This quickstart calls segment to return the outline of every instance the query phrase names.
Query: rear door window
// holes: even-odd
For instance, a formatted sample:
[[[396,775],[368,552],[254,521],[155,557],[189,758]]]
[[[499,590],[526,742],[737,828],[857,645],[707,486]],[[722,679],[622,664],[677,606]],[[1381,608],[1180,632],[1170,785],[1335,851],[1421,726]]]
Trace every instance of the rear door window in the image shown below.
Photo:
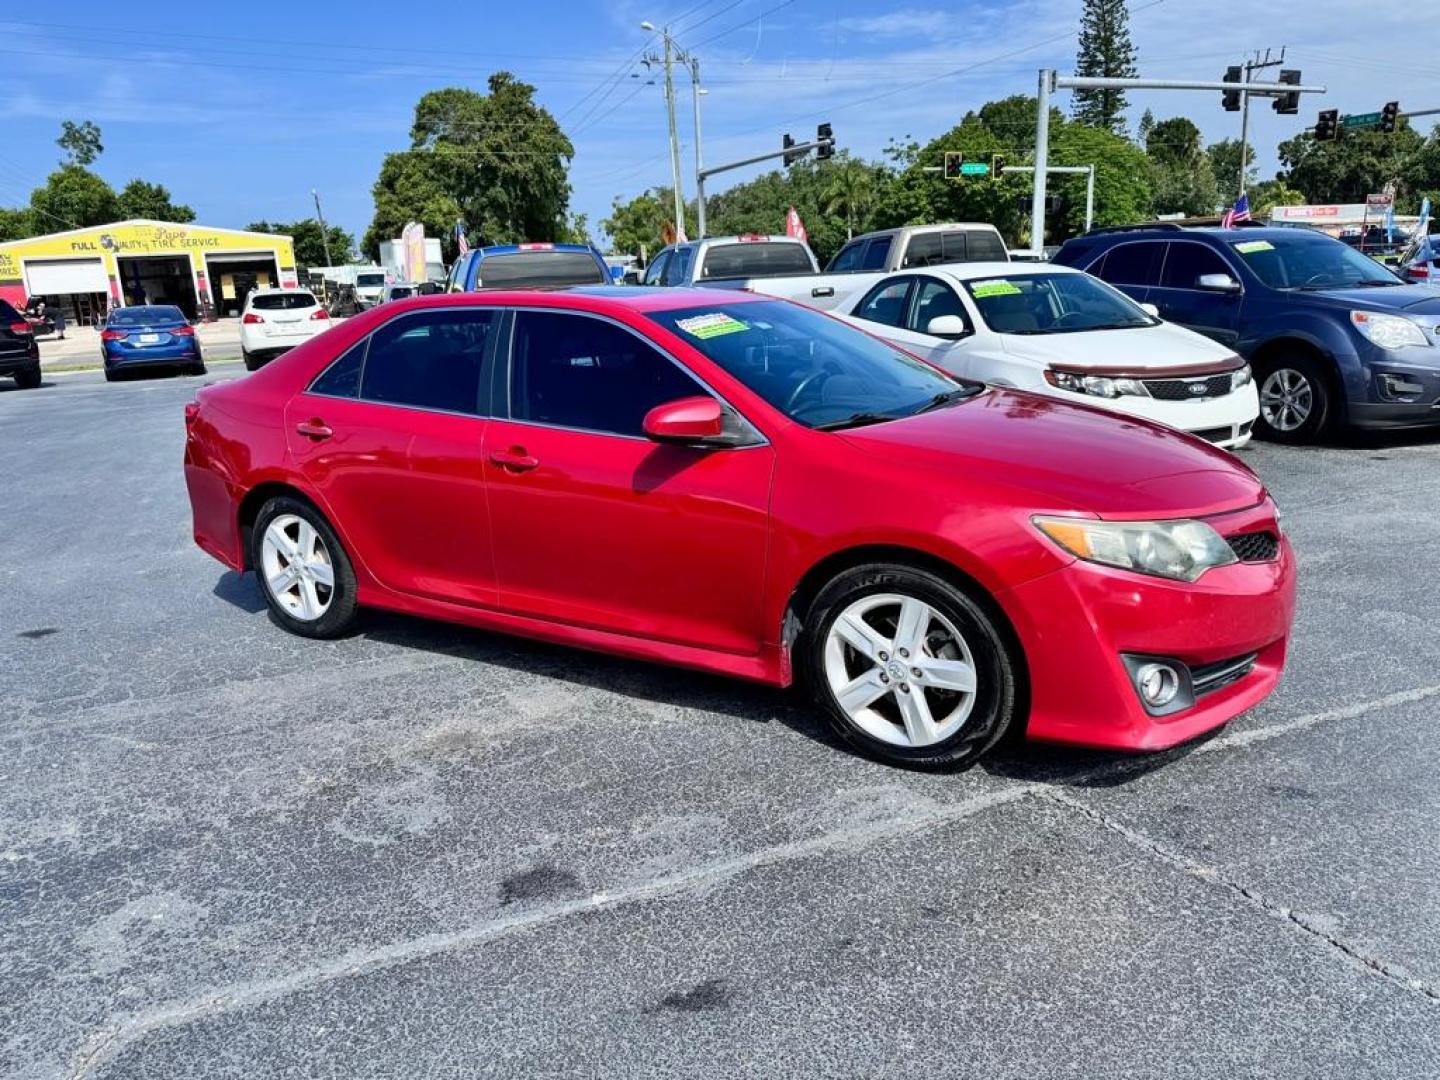
[[[855,316],[865,320],[899,328],[905,324],[908,306],[907,301],[910,288],[915,279],[909,275],[882,282],[874,287],[855,310]]]
[[[762,277],[813,273],[813,266],[808,250],[800,243],[754,241],[715,245],[707,251],[700,271],[704,278]]]
[[[1198,278],[1206,274],[1222,274],[1234,276],[1229,267],[1219,255],[1203,244],[1192,242],[1173,242],[1168,244],[1160,281],[1160,287],[1178,289],[1196,289]]]
[[[906,247],[902,265],[907,268],[922,267],[944,263],[941,233],[931,232],[912,235]]]
[[[430,311],[401,316],[372,333],[364,363],[360,396],[369,401],[474,415],[478,415],[481,370],[489,330],[493,320],[493,312],[486,310],[464,311]]]
[[[1109,283],[1117,285],[1146,286],[1154,285],[1157,281],[1164,244],[1160,242],[1150,241],[1123,244],[1111,249],[1100,264],[1091,267],[1090,272]]]

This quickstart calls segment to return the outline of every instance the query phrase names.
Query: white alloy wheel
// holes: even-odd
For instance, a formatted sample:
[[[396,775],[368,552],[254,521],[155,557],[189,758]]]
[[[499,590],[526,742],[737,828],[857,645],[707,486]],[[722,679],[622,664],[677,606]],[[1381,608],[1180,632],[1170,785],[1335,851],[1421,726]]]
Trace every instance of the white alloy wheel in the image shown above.
[[[965,723],[975,703],[977,677],[973,655],[960,633],[945,615],[915,597],[889,593],[867,595],[847,606],[832,623],[825,644],[824,665],[827,682],[841,709],[862,732],[889,745],[918,748],[940,743],[957,733]]]
[[[333,564],[325,542],[313,525],[299,516],[287,513],[278,515],[267,526],[262,543],[260,574],[270,595],[285,612],[295,619],[308,622],[321,618],[329,608],[334,597],[335,579]]]
[[[1314,407],[1314,394],[1310,381],[1303,373],[1292,368],[1279,368],[1268,375],[1260,390],[1261,411],[1267,424],[1276,431],[1288,433],[1298,430],[1309,419]]]

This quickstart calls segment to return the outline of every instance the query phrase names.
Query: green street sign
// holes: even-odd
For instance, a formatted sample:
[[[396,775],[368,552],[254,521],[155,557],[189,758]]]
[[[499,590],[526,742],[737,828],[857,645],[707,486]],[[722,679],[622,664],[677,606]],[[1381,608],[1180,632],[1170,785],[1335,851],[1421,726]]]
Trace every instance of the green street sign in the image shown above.
[[[1378,126],[1381,121],[1381,112],[1347,115],[1341,117],[1341,124],[1345,129],[1371,127]]]
[[[961,175],[970,176],[988,175],[990,171],[990,164],[983,162],[963,162],[960,169]]]

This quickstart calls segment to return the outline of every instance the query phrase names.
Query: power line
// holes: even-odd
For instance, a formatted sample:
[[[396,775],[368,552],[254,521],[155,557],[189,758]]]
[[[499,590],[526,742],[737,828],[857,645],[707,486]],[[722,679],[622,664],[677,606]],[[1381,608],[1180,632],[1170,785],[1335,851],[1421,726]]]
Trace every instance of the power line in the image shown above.
[[[747,26],[761,19],[766,16],[793,4],[796,0],[782,0],[782,2],[760,12],[756,15],[690,45],[689,48],[694,49],[719,39]]]

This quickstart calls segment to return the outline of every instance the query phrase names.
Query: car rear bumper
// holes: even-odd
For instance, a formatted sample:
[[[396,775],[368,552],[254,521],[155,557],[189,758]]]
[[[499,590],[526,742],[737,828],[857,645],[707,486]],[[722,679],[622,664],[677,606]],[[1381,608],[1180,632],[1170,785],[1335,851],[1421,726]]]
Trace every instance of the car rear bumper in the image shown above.
[[[103,356],[105,366],[112,369],[192,363],[201,358],[199,343],[190,338],[186,343],[120,350],[104,349]]]
[[[39,367],[40,361],[38,354],[24,354],[0,356],[0,375],[9,375],[17,372]]]
[[[999,597],[1019,635],[1029,669],[1031,696],[1027,734],[1032,739],[1111,749],[1150,751],[1168,748],[1217,728],[1264,699],[1277,685],[1285,659],[1295,604],[1295,567],[1292,549],[1282,536],[1275,559],[1214,568],[1193,583],[1172,581],[1079,562],[1004,593]],[[1201,679],[1233,662],[1234,670],[1212,687],[1198,687],[1192,704],[1167,715],[1154,715],[1142,702],[1124,657],[1160,658]],[[1278,532],[1272,504],[1209,520],[1225,536],[1262,531]]]

